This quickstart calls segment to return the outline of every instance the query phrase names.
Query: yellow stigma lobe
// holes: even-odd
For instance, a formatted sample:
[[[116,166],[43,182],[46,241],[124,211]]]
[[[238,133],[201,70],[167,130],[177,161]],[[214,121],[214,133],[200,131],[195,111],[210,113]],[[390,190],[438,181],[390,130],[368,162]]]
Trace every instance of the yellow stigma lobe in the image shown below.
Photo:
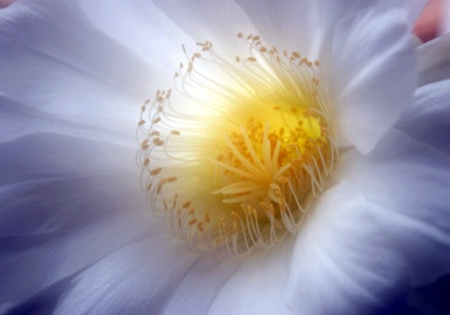
[[[319,61],[310,61],[297,52],[279,54],[277,49],[263,46],[259,36],[239,34],[238,38],[249,46],[250,55],[234,57],[228,62],[214,51],[210,42],[197,43],[203,51],[186,57],[188,66],[181,64],[174,77],[174,91],[158,91],[153,101],[147,101],[142,107],[138,127],[139,144],[138,163],[142,170],[143,187],[147,190],[148,206],[157,215],[166,217],[173,232],[185,241],[189,250],[195,252],[209,250],[222,246],[234,255],[242,255],[255,248],[274,246],[289,233],[296,233],[311,200],[323,191],[327,177],[337,156],[324,99],[319,86]]]

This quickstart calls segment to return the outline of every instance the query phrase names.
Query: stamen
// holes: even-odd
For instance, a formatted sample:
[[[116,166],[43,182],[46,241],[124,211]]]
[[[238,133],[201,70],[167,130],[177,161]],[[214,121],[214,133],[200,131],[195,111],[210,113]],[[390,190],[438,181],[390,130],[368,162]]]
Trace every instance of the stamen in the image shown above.
[[[140,108],[141,115],[138,122],[137,137],[140,148],[136,157],[137,163],[142,169],[142,186],[147,192],[148,207],[158,216],[165,217],[173,232],[185,241],[188,249],[193,252],[206,251],[223,246],[231,255],[243,255],[256,248],[268,248],[276,245],[289,233],[296,233],[301,224],[312,198],[317,197],[325,188],[327,179],[338,156],[326,102],[327,97],[320,84],[319,60],[312,61],[297,51],[289,52],[265,45],[259,35],[238,33],[237,38],[250,48],[248,56],[238,56],[231,62],[217,54],[210,41],[196,43],[201,52],[188,53],[186,47],[182,45],[186,60],[180,64],[174,76],[174,90],[158,90],[153,100],[146,100]]]

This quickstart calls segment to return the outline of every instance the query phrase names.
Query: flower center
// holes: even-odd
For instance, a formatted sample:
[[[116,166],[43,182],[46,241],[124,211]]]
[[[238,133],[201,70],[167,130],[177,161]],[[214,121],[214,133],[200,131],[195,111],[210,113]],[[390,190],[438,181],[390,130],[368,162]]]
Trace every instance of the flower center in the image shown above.
[[[255,248],[274,246],[289,233],[296,233],[312,199],[323,191],[329,174],[337,157],[337,152],[328,123],[329,119],[319,86],[318,71],[320,64],[301,57],[298,52],[280,54],[276,48],[266,48],[258,36],[243,36],[240,32],[237,36],[249,46],[249,54],[246,58],[236,57],[233,63],[218,55],[210,42],[198,43],[205,56],[198,52],[189,57],[186,52],[187,68],[182,62],[174,77],[174,91],[158,91],[153,101],[148,100],[142,107],[138,130],[139,147],[138,162],[141,168],[143,185],[147,192],[149,208],[157,215],[166,217],[174,233],[186,241],[187,248],[194,252],[209,250],[221,245],[234,255],[242,255]]]

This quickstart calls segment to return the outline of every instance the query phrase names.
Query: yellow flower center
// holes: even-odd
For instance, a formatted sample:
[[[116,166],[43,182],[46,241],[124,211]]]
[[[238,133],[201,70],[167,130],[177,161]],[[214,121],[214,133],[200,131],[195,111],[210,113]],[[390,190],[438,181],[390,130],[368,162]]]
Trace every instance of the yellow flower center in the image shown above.
[[[329,124],[329,118],[319,87],[318,69],[319,61],[312,62],[297,52],[279,54],[278,49],[265,47],[258,36],[237,35],[249,46],[249,54],[246,58],[236,57],[232,63],[218,55],[210,42],[198,43],[203,53],[196,52],[190,58],[186,53],[187,67],[182,62],[174,77],[174,90],[158,91],[153,101],[148,100],[142,107],[138,130],[139,145],[138,162],[142,170],[142,181],[147,192],[149,208],[157,215],[165,217],[174,233],[186,241],[187,248],[194,252],[209,250],[221,245],[234,255],[242,255],[257,247],[270,247],[275,245],[289,233],[296,233],[312,199],[323,191],[337,154]]]

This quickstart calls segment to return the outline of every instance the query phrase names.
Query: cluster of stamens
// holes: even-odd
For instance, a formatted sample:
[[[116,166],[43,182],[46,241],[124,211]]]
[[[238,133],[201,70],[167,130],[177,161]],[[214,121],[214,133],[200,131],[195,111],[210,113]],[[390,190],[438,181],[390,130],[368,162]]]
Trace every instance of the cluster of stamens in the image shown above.
[[[147,205],[156,215],[165,217],[174,233],[186,241],[187,248],[194,252],[209,250],[221,246],[234,255],[242,255],[255,248],[274,246],[289,233],[296,233],[312,199],[325,189],[326,179],[337,156],[324,97],[319,88],[318,69],[320,61],[311,61],[296,52],[289,53],[264,46],[259,36],[250,35],[245,37],[239,32],[238,37],[248,45],[249,54],[246,58],[238,57],[231,63],[216,53],[211,42],[197,43],[202,49],[189,57],[183,45],[187,64],[182,63],[174,76],[174,90],[158,91],[152,101],[148,100],[143,104],[137,132],[140,148],[136,161],[142,169],[142,184],[147,193]],[[198,61],[205,67],[197,66]]]

